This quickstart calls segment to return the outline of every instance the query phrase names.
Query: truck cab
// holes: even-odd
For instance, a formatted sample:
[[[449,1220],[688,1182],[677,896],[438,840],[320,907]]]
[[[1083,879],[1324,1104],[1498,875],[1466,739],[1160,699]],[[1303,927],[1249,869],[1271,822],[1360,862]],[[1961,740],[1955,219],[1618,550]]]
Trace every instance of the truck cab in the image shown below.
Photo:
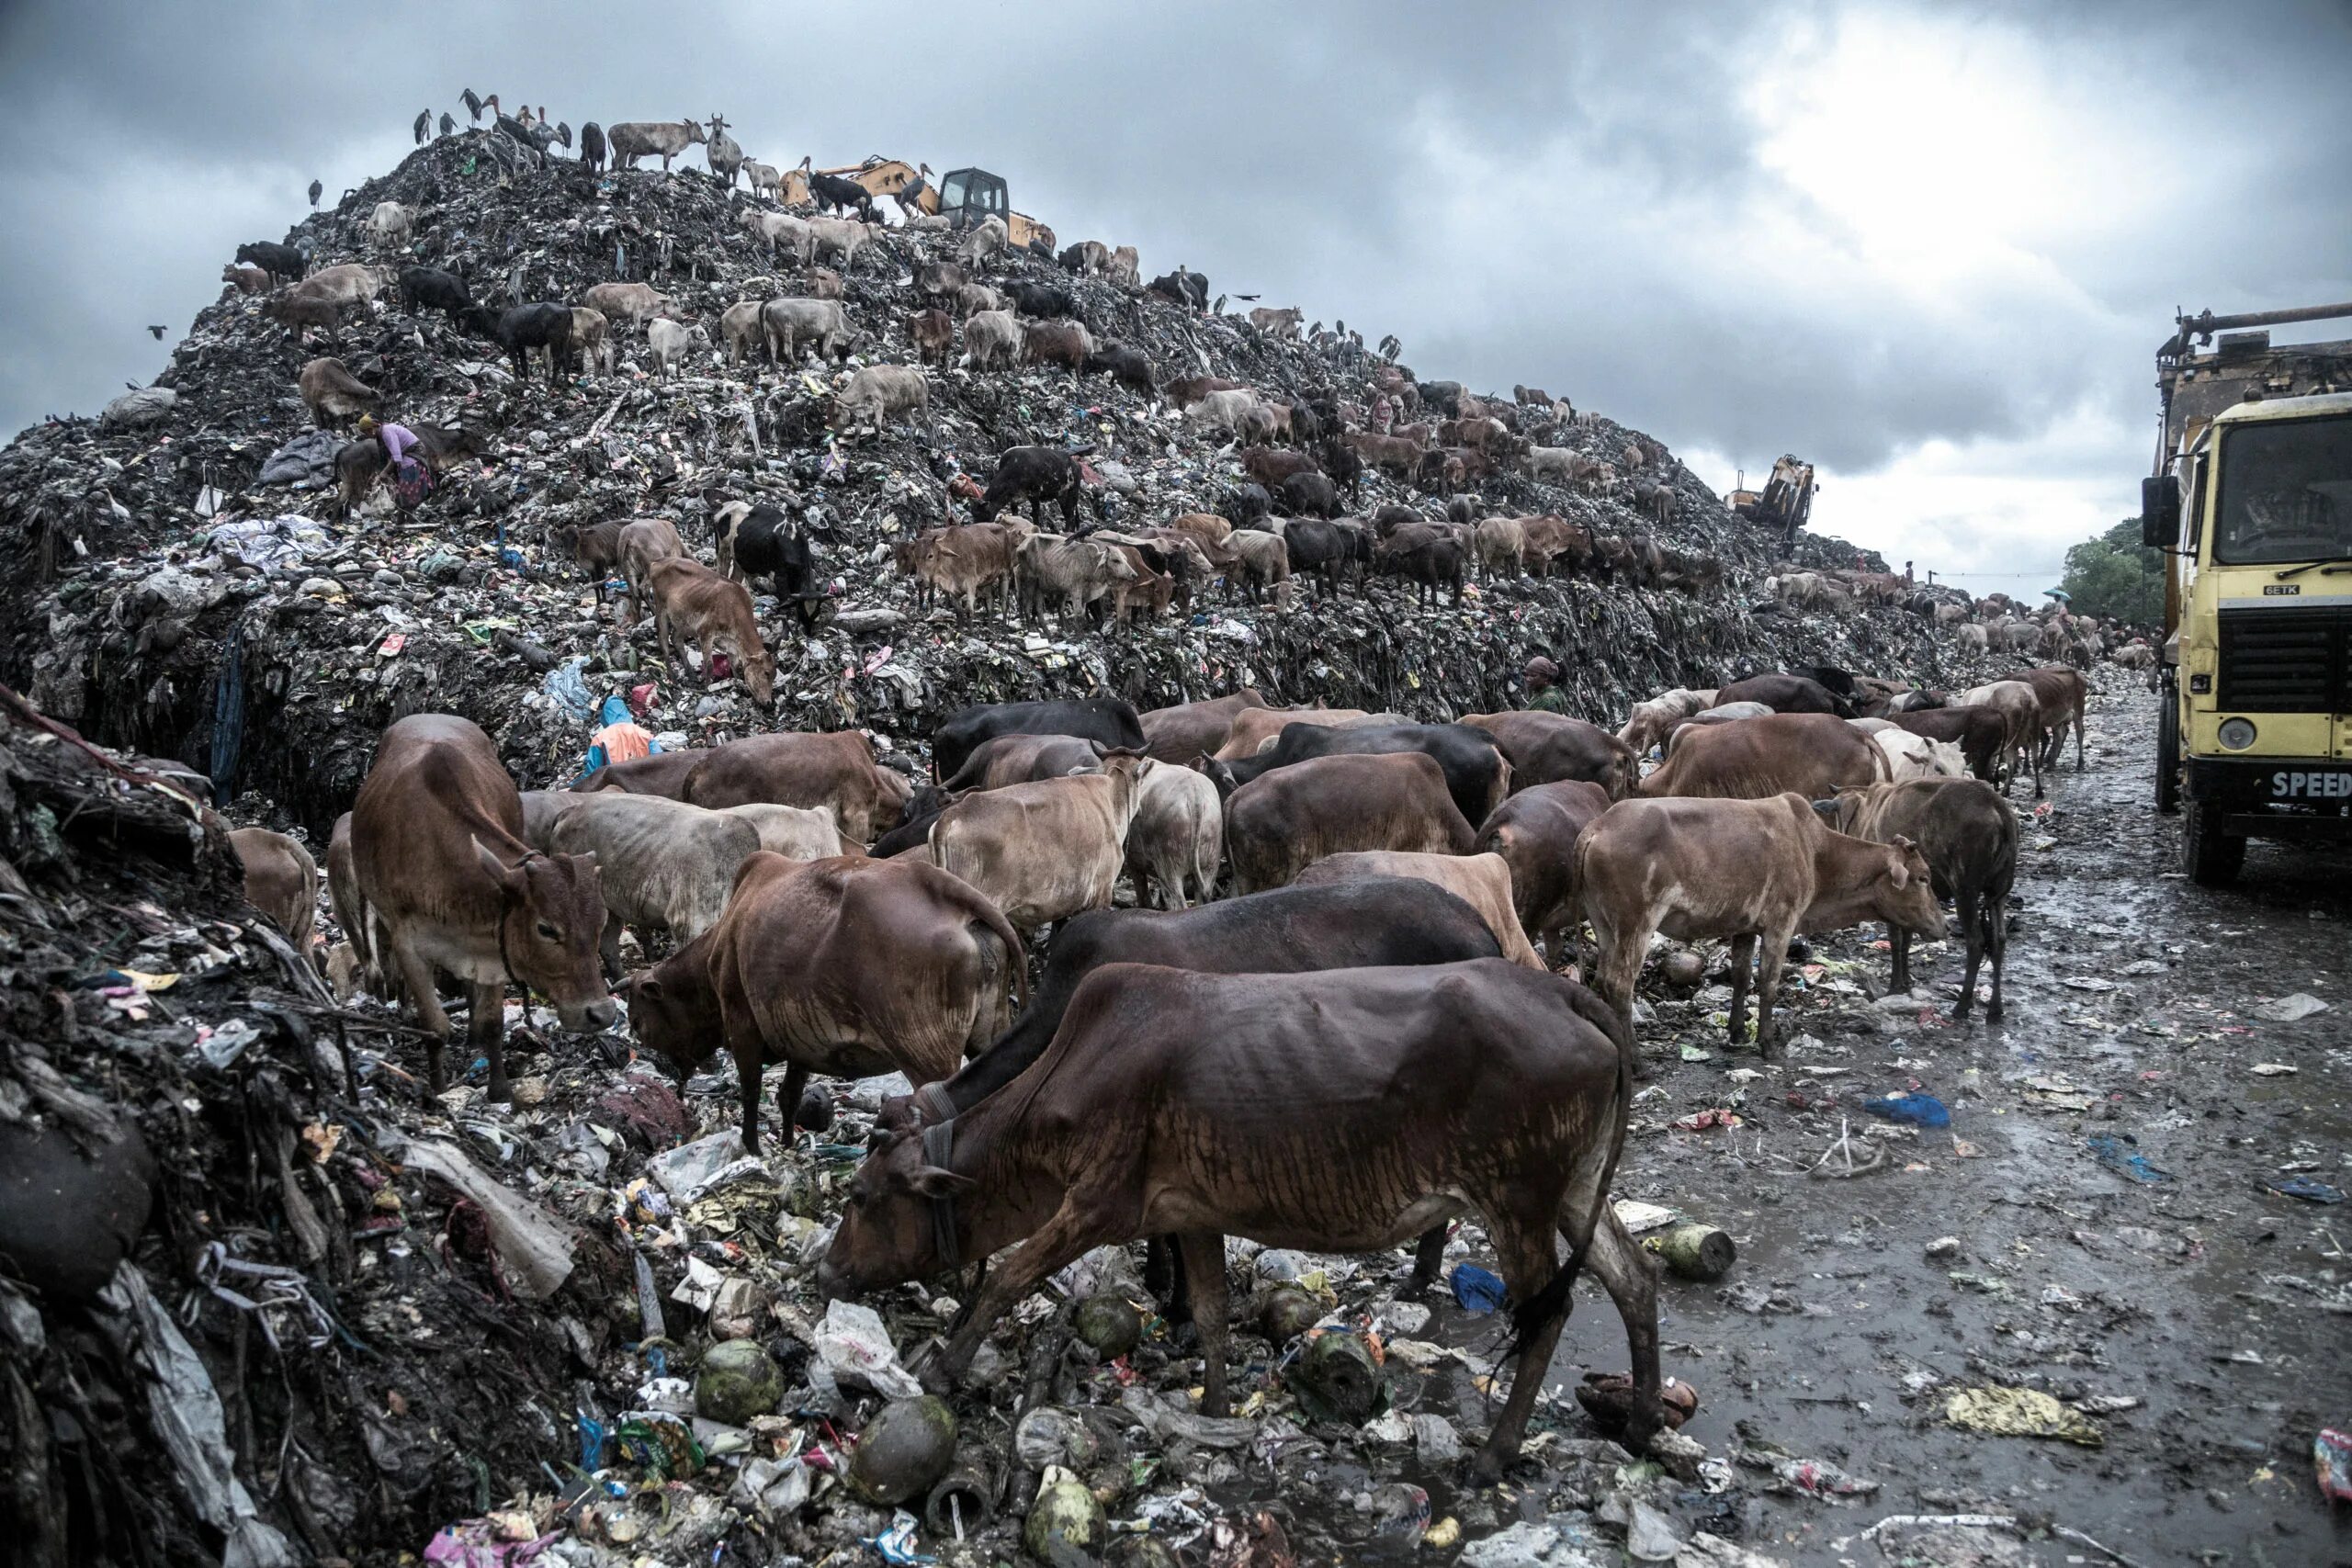
[[[2237,876],[2248,840],[2352,840],[2352,391],[2269,397],[2258,376],[2216,390],[2234,399],[2211,412],[2182,411],[2165,469],[2143,483],[2143,540],[2172,553],[2158,748],[2157,805],[2185,811],[2185,869],[2199,883],[2220,886]]]

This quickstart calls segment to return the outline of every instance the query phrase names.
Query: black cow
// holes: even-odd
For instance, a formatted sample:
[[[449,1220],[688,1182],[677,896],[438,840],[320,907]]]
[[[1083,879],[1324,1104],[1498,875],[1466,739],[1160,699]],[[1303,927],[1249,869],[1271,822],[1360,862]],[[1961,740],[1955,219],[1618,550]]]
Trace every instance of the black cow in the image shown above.
[[[572,308],[559,302],[545,301],[510,308],[493,318],[486,310],[477,306],[467,319],[474,330],[496,342],[510,355],[517,380],[527,380],[526,350],[542,347],[549,351],[550,387],[560,387],[564,367],[572,361]]]
[[[581,162],[592,172],[601,172],[605,165],[607,153],[605,136],[601,127],[595,122],[588,122],[583,125],[580,133]]]
[[[986,491],[974,512],[975,521],[989,522],[1007,507],[1026,500],[1058,502],[1067,529],[1076,529],[1083,479],[1076,456],[1061,448],[1035,446],[1009,448],[1001,457]]]
[[[1848,719],[1858,716],[1853,703],[1809,676],[1781,673],[1756,676],[1720,688],[1715,698],[1717,707],[1743,701],[1759,702],[1781,714],[1804,713],[1832,714]]]
[[[1420,751],[1439,762],[1453,803],[1467,823],[1482,823],[1509,794],[1510,763],[1492,736],[1467,725],[1404,723],[1345,728],[1294,723],[1282,729],[1273,746],[1251,757],[1229,761],[1212,760],[1206,770],[1225,795],[1275,768],[1329,756]]]
[[[1286,513],[1329,520],[1340,515],[1340,502],[1337,489],[1325,474],[1311,471],[1294,474],[1283,479],[1279,487],[1281,502]]]
[[[813,586],[818,566],[812,546],[777,507],[757,502],[746,513],[720,525],[717,547],[722,558],[731,559],[737,574],[746,581],[767,577],[778,601],[795,604],[805,626],[814,627],[822,609],[823,594]]]
[[[812,173],[809,176],[810,195],[819,207],[829,213],[849,208],[857,210],[862,220],[871,222],[878,221],[871,193],[854,180],[829,174]]]
[[[1318,456],[1320,466],[1337,486],[1348,491],[1351,504],[1361,504],[1363,465],[1361,455],[1344,440],[1332,439],[1327,441]]]
[[[307,266],[307,257],[296,246],[268,242],[255,242],[240,244],[235,254],[237,262],[258,265],[275,277],[299,279],[304,276]]]
[[[1450,587],[1453,604],[1460,604],[1464,577],[1464,552],[1459,538],[1450,533],[1419,539],[1382,557],[1377,564],[1384,574],[1401,577],[1419,585],[1419,602],[1426,606],[1435,606],[1440,587]]]
[[[1142,352],[1129,345],[1114,342],[1102,344],[1084,362],[1082,368],[1085,373],[1107,373],[1116,381],[1147,397],[1154,395],[1157,390],[1156,378],[1149,360]]]
[[[436,309],[453,316],[472,309],[473,303],[464,279],[446,270],[424,266],[409,266],[399,271],[398,281],[401,293],[417,310]]]
[[[1046,284],[1016,280],[1005,284],[1004,292],[1012,299],[1018,313],[1031,317],[1077,319],[1080,313],[1069,289]]]
[[[1316,575],[1330,589],[1336,589],[1342,575],[1351,565],[1371,560],[1372,539],[1368,531],[1353,525],[1322,519],[1296,518],[1282,531],[1294,575]]]
[[[1012,734],[1046,734],[1069,735],[1100,741],[1107,747],[1142,750],[1146,744],[1136,709],[1123,699],[1102,697],[979,705],[962,709],[940,725],[933,739],[933,766],[935,780],[953,777],[975,748],[987,739]]]
[[[1228,522],[1239,526],[1270,517],[1272,506],[1272,497],[1262,485],[1246,482],[1231,491],[1227,499],[1223,514]]]

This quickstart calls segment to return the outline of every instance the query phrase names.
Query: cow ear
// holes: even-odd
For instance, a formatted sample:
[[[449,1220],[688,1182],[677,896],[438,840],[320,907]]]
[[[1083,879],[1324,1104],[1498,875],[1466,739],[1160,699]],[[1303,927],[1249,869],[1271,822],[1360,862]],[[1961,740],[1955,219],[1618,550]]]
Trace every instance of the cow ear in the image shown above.
[[[937,1166],[924,1166],[914,1172],[907,1179],[910,1189],[918,1195],[933,1199],[949,1197],[977,1186],[975,1179]]]
[[[1838,813],[1838,802],[1834,799],[1817,799],[1811,802],[1812,809],[1818,815],[1826,819],[1834,820]]]
[[[632,995],[659,1002],[664,996],[663,984],[658,977],[649,974],[639,978],[632,987]]]

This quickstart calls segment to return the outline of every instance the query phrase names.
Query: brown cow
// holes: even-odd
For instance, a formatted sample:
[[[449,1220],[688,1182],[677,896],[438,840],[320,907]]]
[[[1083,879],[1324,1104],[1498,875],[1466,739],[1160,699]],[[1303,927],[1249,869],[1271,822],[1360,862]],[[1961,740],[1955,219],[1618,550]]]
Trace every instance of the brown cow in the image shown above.
[[[1575,848],[1580,834],[1611,806],[1611,797],[1597,784],[1581,780],[1542,784],[1516,793],[1494,811],[1478,829],[1473,852],[1498,855],[1510,868],[1514,902],[1522,927],[1556,967],[1566,963],[1572,935],[1583,919],[1575,875]]]
[[[1469,851],[1474,832],[1449,795],[1443,769],[1428,754],[1415,751],[1322,757],[1272,770],[1237,789],[1226,802],[1227,843],[1238,895],[1286,885],[1306,865],[1329,854],[1361,849],[1461,854]]]
[[[1166,526],[1170,529],[1191,536],[1207,551],[1216,552],[1225,546],[1234,528],[1233,525],[1222,516],[1205,513],[1186,513],[1174,517]]]
[[[713,809],[758,803],[831,808],[845,837],[870,843],[877,821],[894,820],[911,790],[904,775],[877,764],[872,741],[860,731],[811,734],[777,733],[741,739],[701,754],[701,761],[687,773],[679,797]]]
[[[1246,387],[1247,382],[1204,376],[1173,379],[1163,389],[1164,398],[1170,406],[1182,411],[1214,391],[1240,389]]]
[[[1640,795],[1764,799],[1791,790],[1813,799],[1827,797],[1838,789],[1890,780],[1893,772],[1883,750],[1842,719],[1828,714],[1779,714],[1682,728],[1672,737],[1666,761],[1640,784]]]
[[[1581,908],[1592,924],[1598,945],[1596,986],[1618,1010],[1630,1034],[1634,986],[1654,934],[1687,941],[1731,938],[1733,983],[1727,1033],[1734,1043],[1743,1038],[1750,974],[1761,953],[1758,1024],[1758,1052],[1770,1055],[1773,1010],[1789,942],[1796,934],[1841,929],[1872,918],[1905,927],[1931,941],[1944,935],[1944,920],[1923,855],[1905,837],[1882,846],[1834,832],[1821,822],[1804,795],[1789,792],[1770,799],[1633,799],[1615,804],[1578,837],[1574,869]]]
[[[2032,687],[2038,701],[2040,725],[2046,738],[2046,747],[2038,761],[2041,768],[2053,768],[2061,756],[2067,728],[2072,725],[2077,750],[2076,772],[2086,771],[2085,738],[2087,682],[2082,671],[2064,666],[2044,666],[2018,671],[2013,678]]]
[[[1627,796],[1638,784],[1638,766],[1633,749],[1600,727],[1579,719],[1539,710],[1518,710],[1464,716],[1460,722],[1487,731],[1512,764],[1512,789],[1579,779],[1600,786],[1611,801]]]
[[[2041,759],[2045,742],[2040,694],[2028,682],[2012,679],[1983,685],[1951,699],[1954,706],[1985,708],[2001,716],[2005,726],[1999,788],[2006,796],[2014,783],[2018,757],[2022,753],[2032,772],[2035,797],[2042,797]],[[1827,795],[1828,791],[1815,791],[1816,796]]]
[[[594,861],[590,857],[541,855],[526,841],[519,794],[485,732],[464,717],[427,714],[403,718],[388,728],[350,815],[349,840],[355,904],[345,930],[369,933],[363,953],[398,982],[428,1032],[428,1091],[445,1090],[444,1043],[451,1026],[435,992],[435,971],[450,973],[469,986],[469,1047],[487,1054],[491,1100],[511,1100],[502,1051],[503,992],[509,978],[547,994],[567,1029],[605,1029],[618,1016],[603,977],[597,947],[606,917]]]
[[[993,589],[999,610],[1006,609],[1017,547],[1030,530],[1024,523],[1017,527],[1006,523],[993,522],[949,526],[927,532],[896,547],[895,558],[899,570],[917,579],[919,603],[935,604],[942,591],[962,599],[961,615],[967,620],[983,592]]]
[[[940,783],[939,789],[955,795],[972,790],[996,790],[1013,784],[1065,777],[1076,773],[1098,771],[1107,748],[1101,740],[1053,733],[1014,733],[989,738],[973,749],[951,777]]]
[[[920,363],[936,365],[944,370],[953,353],[955,336],[953,321],[944,310],[929,309],[915,313],[908,319],[907,329],[910,344],[917,350]]]
[[[1397,716],[1351,708],[1295,707],[1273,708],[1261,706],[1236,713],[1226,743],[1212,754],[1222,761],[1252,756],[1268,748],[1291,724],[1303,723],[1345,728],[1374,723],[1399,722]]]
[[[1010,1022],[1008,987],[1025,999],[1024,954],[1019,937],[988,901],[968,886],[921,861],[842,858],[800,863],[761,851],[746,858],[719,923],[628,987],[630,1024],[648,1048],[668,1058],[681,1082],[723,1042],[736,1064],[741,1098],[743,1146],[757,1156],[759,1095],[764,1067],[773,1060],[787,1065],[777,1104],[787,1135],[809,1071],[859,1078],[900,1070],[918,1087],[950,1076]]]
[[[586,775],[571,786],[574,792],[588,793],[609,790],[657,795],[683,801],[685,780],[694,768],[711,753],[708,749],[689,749],[656,753],[639,759],[606,765]]]
[[[1187,763],[1196,755],[1216,752],[1229,738],[1238,716],[1245,711],[1265,709],[1264,698],[1252,687],[1227,696],[1169,706],[1140,715],[1148,755],[1163,761]]]
[[[626,624],[632,626],[643,617],[648,598],[647,578],[654,562],[686,557],[685,547],[674,525],[667,518],[656,518],[633,520],[620,528],[618,544],[622,569],[628,591]]]
[[[1058,1269],[1091,1248],[1175,1230],[1202,1344],[1204,1416],[1226,1414],[1227,1233],[1317,1251],[1380,1252],[1468,1209],[1485,1218],[1513,1307],[1519,1356],[1511,1393],[1476,1461],[1476,1474],[1492,1481],[1512,1460],[1558,1337],[1577,1268],[1588,1260],[1625,1319],[1636,1387],[1626,1440],[1638,1451],[1660,1423],[1654,1272],[1617,1223],[1607,1200],[1629,1110],[1631,1043],[1598,998],[1573,983],[1492,958],[1433,967],[1215,976],[1126,963],[1103,965],[1079,985],[1048,1052],[1007,1089],[920,1133],[886,1134],[858,1171],[817,1282],[830,1298],[932,1276],[1023,1243],[988,1276],[929,1376],[942,1385],[959,1378],[998,1321]]]
[[[275,921],[298,953],[307,953],[315,923],[319,880],[317,867],[308,850],[299,840],[266,829],[247,827],[233,829],[227,835],[243,867],[246,902]]]
[[[1923,779],[1843,791],[1833,800],[1815,807],[1837,831],[1883,844],[1905,837],[1917,844],[1928,864],[1937,897],[1954,901],[1967,951],[1966,975],[1952,1016],[1955,1022],[1965,1019],[1973,1003],[1981,965],[1988,953],[1992,963],[1992,989],[1985,1014],[1988,1023],[2001,1022],[2007,899],[2015,876],[2019,830],[2015,811],[1990,785],[1974,779]],[[1894,925],[1890,928],[1893,989],[1911,991],[1910,932]]]
[[[684,647],[690,640],[697,645],[701,657],[700,678],[707,683],[714,678],[714,654],[727,651],[754,701],[763,707],[773,705],[775,661],[761,639],[749,591],[689,557],[657,560],[647,570],[646,583],[655,602],[657,633],[663,655],[673,670],[684,670]]]
[[[1388,877],[1406,877],[1430,882],[1468,903],[1494,932],[1506,960],[1542,971],[1545,966],[1532,946],[1514,904],[1512,870],[1499,856],[1490,853],[1448,854],[1371,851],[1340,852],[1315,862],[1293,878],[1293,886]]]
[[[1088,909],[1109,908],[1124,862],[1125,839],[1138,801],[1136,775],[1140,755],[1124,750],[1104,757],[1100,773],[1057,778],[972,793],[943,810],[929,832],[931,863],[979,890],[1016,929],[1031,931]]]

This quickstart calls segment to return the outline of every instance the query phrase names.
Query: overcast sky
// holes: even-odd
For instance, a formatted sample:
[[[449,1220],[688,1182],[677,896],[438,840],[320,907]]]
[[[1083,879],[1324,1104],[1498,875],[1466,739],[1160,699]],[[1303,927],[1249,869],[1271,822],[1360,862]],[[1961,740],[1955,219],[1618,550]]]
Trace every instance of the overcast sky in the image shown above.
[[[1149,273],[1185,262],[1214,285],[1400,339],[1416,371],[1487,388],[1536,384],[1660,436],[1719,491],[1792,451],[1822,466],[1815,525],[1985,591],[2047,587],[2067,546],[2132,511],[2154,442],[2153,354],[2177,306],[2222,311],[2352,299],[2352,6],[2112,4],[1335,5],[885,5],[321,6],[312,0],[249,0],[236,6],[0,3],[0,85],[21,137],[0,169],[0,428],[84,411],[157,372],[240,241],[282,236],[314,175],[334,194],[404,156],[417,108],[455,109],[467,85],[573,123],[724,114],[753,157],[848,164],[870,152],[994,169],[1060,236],[1138,244]]]

